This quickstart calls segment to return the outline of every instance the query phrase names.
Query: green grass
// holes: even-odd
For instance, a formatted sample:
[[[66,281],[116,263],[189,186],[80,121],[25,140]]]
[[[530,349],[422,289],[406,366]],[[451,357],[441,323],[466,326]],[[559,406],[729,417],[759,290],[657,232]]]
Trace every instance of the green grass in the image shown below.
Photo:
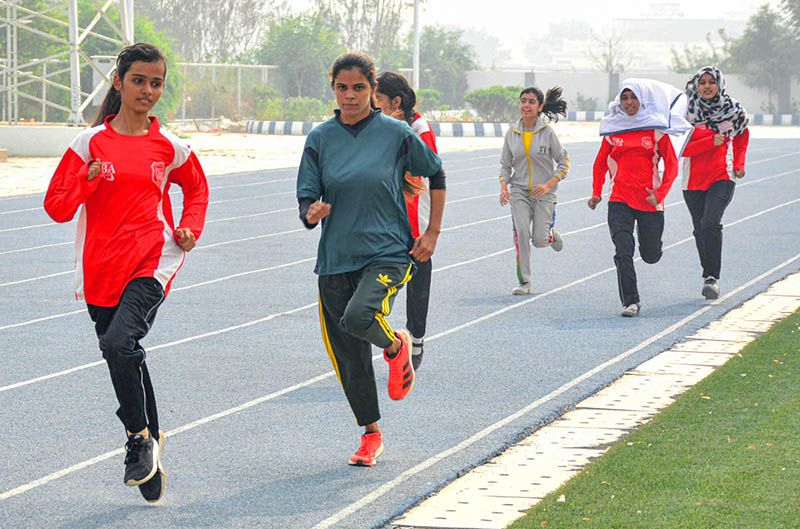
[[[800,528],[800,315],[798,311],[752,342],[738,354],[660,413],[530,510],[527,515],[510,526],[514,529],[542,528],[557,529],[587,528],[596,529],[765,529]]]

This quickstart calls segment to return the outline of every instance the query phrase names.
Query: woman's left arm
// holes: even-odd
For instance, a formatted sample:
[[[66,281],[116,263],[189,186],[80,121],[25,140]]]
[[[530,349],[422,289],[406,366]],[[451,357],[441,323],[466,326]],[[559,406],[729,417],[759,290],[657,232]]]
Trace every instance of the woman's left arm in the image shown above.
[[[545,184],[534,186],[531,192],[531,196],[537,199],[542,197],[548,193],[562,180],[566,178],[570,165],[568,152],[560,143],[556,134],[553,131],[550,136],[550,143],[549,147],[552,158],[556,164],[556,168],[553,175]]]
[[[428,148],[415,134],[408,142],[408,169],[411,173],[429,177],[429,184],[431,200],[431,208],[428,227],[424,233],[414,241],[410,254],[418,261],[423,262],[429,260],[435,249],[441,227],[446,198],[446,183],[445,174],[441,164],[441,159]]]
[[[664,161],[664,168],[662,181],[659,187],[649,191],[652,191],[657,203],[662,203],[669,192],[674,181],[678,173],[678,161],[670,139],[667,134],[663,134],[657,142],[659,152]],[[650,200],[647,201],[655,206]]]
[[[734,175],[738,178],[744,177],[745,171],[746,152],[749,144],[749,129],[745,129],[742,133],[734,137],[732,141],[733,155],[733,165]]]
[[[190,152],[185,162],[170,173],[170,179],[181,187],[183,195],[183,207],[181,219],[175,231],[176,239],[183,249],[187,250],[194,246],[193,242],[198,239],[203,231],[209,198],[209,191],[206,177],[201,165],[194,152]]]

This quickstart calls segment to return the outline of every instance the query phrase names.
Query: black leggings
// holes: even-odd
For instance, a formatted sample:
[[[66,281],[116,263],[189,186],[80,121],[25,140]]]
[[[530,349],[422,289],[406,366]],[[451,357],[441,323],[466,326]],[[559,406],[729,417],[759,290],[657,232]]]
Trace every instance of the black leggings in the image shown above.
[[[108,365],[112,381],[119,405],[117,415],[129,432],[139,432],[147,427],[154,438],[158,438],[158,417],[153,389],[145,359],[146,354],[139,342],[149,331],[159,306],[164,300],[164,291],[160,283],[153,278],[135,278],[127,285],[121,297],[119,304],[113,307],[104,307],[87,304],[90,317],[94,321],[100,348]]]
[[[608,202],[608,224],[612,240],[615,246],[615,252],[614,261],[617,271],[619,293],[623,306],[640,302],[633,259],[635,244],[633,234],[635,225],[639,244],[639,253],[645,263],[652,264],[658,262],[662,255],[662,237],[664,226],[664,216],[663,211],[644,211],[635,209],[622,202]]]
[[[722,217],[733,196],[735,188],[735,182],[728,180],[719,180],[711,185],[707,190],[683,190],[683,196],[692,218],[693,226],[693,232],[703,272],[702,277],[713,277],[719,280],[721,269],[722,239]]]

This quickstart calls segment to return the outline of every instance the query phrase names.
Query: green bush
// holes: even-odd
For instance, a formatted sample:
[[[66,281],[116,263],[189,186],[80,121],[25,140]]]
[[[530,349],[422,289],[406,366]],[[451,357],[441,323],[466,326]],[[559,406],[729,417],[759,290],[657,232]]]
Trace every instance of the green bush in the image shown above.
[[[316,121],[327,119],[331,113],[329,106],[320,100],[304,97],[294,97],[285,99],[277,97],[272,97],[261,100],[256,106],[256,116],[258,120],[270,121],[274,120],[279,121]]]
[[[478,115],[481,120],[491,122],[514,121],[518,119],[520,115],[519,110],[519,97],[522,87],[516,86],[494,86],[487,89],[479,89],[468,93],[465,99],[472,107]]]
[[[417,111],[421,114],[431,110],[439,109],[440,103],[443,93],[435,89],[428,88],[426,89],[421,89],[416,91],[416,95],[417,101],[415,107]]]

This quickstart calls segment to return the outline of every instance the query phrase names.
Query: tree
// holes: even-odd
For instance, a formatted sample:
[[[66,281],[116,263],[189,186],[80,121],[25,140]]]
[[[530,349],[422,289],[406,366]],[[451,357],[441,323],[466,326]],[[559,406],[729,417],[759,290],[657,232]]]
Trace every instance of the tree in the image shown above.
[[[386,66],[395,67],[396,53],[399,48],[398,37],[404,22],[409,19],[409,9],[412,4],[407,0],[315,0],[315,10],[329,30],[339,35],[341,44],[349,50],[366,53],[373,59],[378,67]]]
[[[174,0],[136,0],[136,10],[155,22],[155,30],[164,32],[176,41],[176,50],[183,60],[190,62],[225,62],[245,52],[262,40],[266,24],[283,9],[283,4],[278,4],[279,0],[198,0],[178,2]]]
[[[327,71],[335,58],[343,51],[336,34],[326,29],[320,15],[310,15],[284,16],[270,23],[266,39],[253,55],[256,60],[262,64],[270,64],[279,66],[277,73],[280,90],[283,95],[289,97],[295,96],[299,97],[306,96],[328,100],[330,96],[327,79]]]
[[[750,19],[743,35],[732,43],[730,49],[730,64],[740,73],[744,74],[744,80],[749,86],[768,89],[770,107],[773,93],[778,95],[778,112],[789,113],[791,106],[791,94],[789,89],[792,75],[796,73],[800,52],[797,40],[781,18],[780,14],[771,10],[768,4],[761,7]]]
[[[675,73],[690,74],[694,74],[701,68],[708,65],[714,65],[725,70],[729,60],[730,48],[732,41],[725,32],[724,28],[719,28],[718,33],[722,40],[722,45],[720,49],[712,40],[710,32],[706,36],[707,48],[685,45],[683,50],[679,53],[674,47],[670,50],[672,55],[671,68]]]
[[[461,33],[456,30],[450,31],[438,26],[425,26],[422,30],[420,37],[420,86],[426,88],[432,88],[442,92],[442,103],[454,106],[459,106],[463,104],[467,86],[467,71],[480,69],[475,57],[474,49],[469,45],[461,41]],[[406,53],[406,64],[410,65],[413,51],[413,35],[409,35]]]
[[[611,74],[620,74],[634,64],[635,60],[635,56],[628,46],[624,44],[624,37],[622,33],[614,29],[605,28],[599,35],[591,31],[591,37],[597,51],[590,47],[586,51],[586,55],[598,70]]]
[[[787,16],[787,23],[789,27],[793,32],[796,38],[800,39],[800,0],[782,0],[781,5]]]
[[[472,91],[466,96],[466,100],[475,110],[483,120],[491,122],[513,121],[519,117],[519,94],[523,88],[519,86],[501,86],[497,85],[487,89],[479,89]]]

